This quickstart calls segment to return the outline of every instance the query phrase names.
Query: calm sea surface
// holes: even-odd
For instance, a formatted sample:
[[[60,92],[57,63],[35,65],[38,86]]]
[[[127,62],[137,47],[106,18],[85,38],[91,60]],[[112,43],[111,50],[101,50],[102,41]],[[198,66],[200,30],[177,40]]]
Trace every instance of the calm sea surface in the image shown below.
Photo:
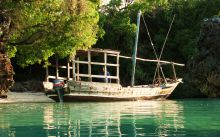
[[[0,104],[0,137],[92,137],[113,136],[117,137],[122,136],[134,137],[149,136],[164,137],[168,136],[187,137],[220,137],[220,100],[217,99],[213,100],[206,99],[202,100],[157,101],[148,101],[126,102],[102,103],[40,103]]]

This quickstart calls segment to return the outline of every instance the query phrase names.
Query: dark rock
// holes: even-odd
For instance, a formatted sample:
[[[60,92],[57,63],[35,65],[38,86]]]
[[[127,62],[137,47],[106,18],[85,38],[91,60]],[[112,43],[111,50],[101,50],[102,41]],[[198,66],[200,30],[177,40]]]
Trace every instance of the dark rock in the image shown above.
[[[0,51],[0,98],[5,97],[7,93],[9,88],[13,85],[14,82],[13,77],[14,73],[13,68],[10,61],[9,57],[5,54],[2,54]]]
[[[197,47],[198,47],[198,53],[192,60],[188,62],[187,67],[189,71],[189,76],[190,82],[196,86],[201,92],[209,97],[220,97],[220,19],[217,17],[213,17],[215,18],[205,20],[202,26],[201,32]]]
[[[10,89],[13,93],[13,91],[18,92],[43,92],[44,90],[43,84],[42,81],[32,80],[28,80],[30,81],[16,82],[15,83]]]
[[[14,73],[13,66],[12,67],[10,59],[7,55],[5,46],[7,43],[9,39],[9,33],[11,25],[11,18],[4,13],[6,12],[0,12],[0,98],[7,98],[7,95],[8,89],[12,86],[14,82],[13,77]]]

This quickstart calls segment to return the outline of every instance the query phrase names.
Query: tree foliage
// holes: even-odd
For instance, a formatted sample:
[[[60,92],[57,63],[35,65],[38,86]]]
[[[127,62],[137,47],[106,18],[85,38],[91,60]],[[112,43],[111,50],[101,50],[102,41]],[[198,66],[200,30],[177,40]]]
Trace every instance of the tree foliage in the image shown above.
[[[22,0],[2,2],[1,5],[3,9],[10,10],[10,15],[13,22],[13,26],[11,29],[10,43],[9,41],[8,46],[9,55],[17,57],[18,64],[24,66],[49,60],[47,59],[55,54],[61,56],[59,57],[64,57],[74,53],[78,49],[87,49],[94,45],[101,34],[98,24],[99,18],[97,7],[98,7],[98,2],[93,0],[49,0],[39,1],[41,0],[33,1],[28,1]]]
[[[105,36],[99,40],[96,46],[120,50],[123,55],[131,56],[134,43],[136,27],[136,21],[138,10],[141,10],[149,29],[157,54],[159,54],[161,50],[164,41],[171,21],[175,13],[176,17],[174,23],[165,46],[165,50],[162,56],[162,60],[170,60],[180,62],[186,64],[188,60],[192,58],[197,52],[196,47],[198,38],[200,34],[200,28],[202,24],[202,19],[210,17],[219,14],[220,9],[218,5],[220,5],[220,0],[207,1],[209,0],[194,0],[190,1],[180,0],[138,0],[133,4],[127,6],[127,7],[121,9],[120,4],[117,0],[112,0],[112,3],[104,7],[105,11],[101,16],[101,25],[105,31]],[[139,35],[138,52],[137,54],[139,57],[155,59],[155,56],[152,49],[143,20],[141,19],[140,33]],[[136,81],[143,84],[151,79],[154,75],[155,65],[151,64],[142,63],[138,63],[136,70]],[[127,84],[130,79],[130,74],[131,74],[129,66],[131,65],[131,62],[123,60],[121,62],[122,71],[120,73],[123,78]],[[168,76],[172,75],[171,67],[165,67],[166,75]],[[180,71],[177,67],[177,71],[184,73]]]
[[[48,58],[56,54],[63,57],[73,53],[78,49],[85,49],[90,48],[93,44],[96,47],[120,50],[123,55],[131,56],[134,43],[136,27],[136,20],[138,11],[141,10],[144,18],[147,24],[157,53],[159,54],[166,36],[169,26],[174,14],[177,15],[165,46],[165,50],[162,56],[162,60],[170,60],[185,63],[197,53],[196,44],[200,34],[200,29],[202,20],[220,14],[220,0],[214,0],[211,1],[207,0],[135,0],[135,2],[125,7],[121,7],[121,0],[113,0],[107,5],[103,6],[99,10],[99,0],[24,0],[8,0],[6,1],[0,1],[0,9],[5,12],[11,17],[12,21],[10,41],[7,46],[9,55],[14,56],[20,65],[24,66],[48,60]],[[138,47],[138,57],[156,59],[152,49],[143,20],[141,18],[141,23]],[[153,77],[154,73],[155,65],[151,64],[137,63],[136,76],[137,83],[144,83],[148,80]],[[131,61],[121,60],[121,70],[120,75],[124,78],[124,83],[128,84],[130,79]],[[171,75],[171,70],[166,73]],[[170,68],[163,68],[166,70],[170,70]]]

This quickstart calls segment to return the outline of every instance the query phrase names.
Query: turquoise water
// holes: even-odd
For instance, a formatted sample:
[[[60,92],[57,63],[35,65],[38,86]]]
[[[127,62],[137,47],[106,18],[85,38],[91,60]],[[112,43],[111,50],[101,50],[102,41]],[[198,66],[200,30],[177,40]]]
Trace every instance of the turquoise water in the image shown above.
[[[117,137],[123,136],[128,137],[155,136],[164,137],[168,136],[187,137],[220,137],[220,100],[194,100],[164,101],[147,101],[125,102],[99,103],[65,103],[61,104],[57,103],[36,103],[0,104],[0,137],[97,137],[101,136],[110,137],[114,136]]]

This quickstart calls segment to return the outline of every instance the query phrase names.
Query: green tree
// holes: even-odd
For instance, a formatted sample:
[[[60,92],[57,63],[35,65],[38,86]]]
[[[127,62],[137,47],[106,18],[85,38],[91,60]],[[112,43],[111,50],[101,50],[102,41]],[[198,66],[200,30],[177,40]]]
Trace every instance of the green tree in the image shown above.
[[[49,0],[39,1],[41,0],[31,1],[20,0],[14,1],[10,0],[5,2],[1,2],[1,9],[10,11],[9,15],[11,18],[13,23],[12,24],[10,40],[7,46],[8,52],[11,57],[15,56],[19,65],[24,66],[30,65],[36,63],[46,62],[48,58],[56,54],[60,57],[64,57],[74,53],[77,49],[87,49],[94,45],[99,37],[100,28],[98,27],[99,16],[97,8],[98,8],[98,1],[92,0]]]
[[[161,50],[164,41],[171,21],[175,13],[176,17],[172,28],[165,46],[165,50],[162,56],[162,60],[170,60],[178,62],[185,63],[197,53],[196,44],[199,37],[201,23],[203,19],[219,14],[220,8],[219,10],[220,0],[207,1],[209,0],[194,0],[190,1],[180,0],[141,0],[135,1],[135,3],[122,8],[120,6],[120,1],[116,0],[112,0],[112,2],[104,7],[104,13],[101,13],[101,20],[100,25],[105,31],[105,35],[103,39],[99,39],[98,43],[95,45],[98,47],[105,48],[109,48],[113,49],[120,50],[123,55],[131,56],[134,43],[136,27],[136,21],[138,10],[141,10],[147,24],[157,53],[159,54]],[[143,20],[141,18],[141,23],[140,30],[138,48],[138,56],[145,58],[155,59],[155,56],[149,40],[147,32],[145,28]],[[155,65],[151,64],[142,63],[138,63],[136,76],[137,83],[144,83],[153,77],[155,68]],[[125,83],[128,84],[130,79],[130,69],[131,61],[121,60],[121,67],[124,67],[120,73],[121,77],[125,78]],[[164,67],[164,69],[167,73],[164,75],[170,76],[172,72],[169,65],[169,67]],[[176,70],[183,75],[184,72],[182,68]]]

